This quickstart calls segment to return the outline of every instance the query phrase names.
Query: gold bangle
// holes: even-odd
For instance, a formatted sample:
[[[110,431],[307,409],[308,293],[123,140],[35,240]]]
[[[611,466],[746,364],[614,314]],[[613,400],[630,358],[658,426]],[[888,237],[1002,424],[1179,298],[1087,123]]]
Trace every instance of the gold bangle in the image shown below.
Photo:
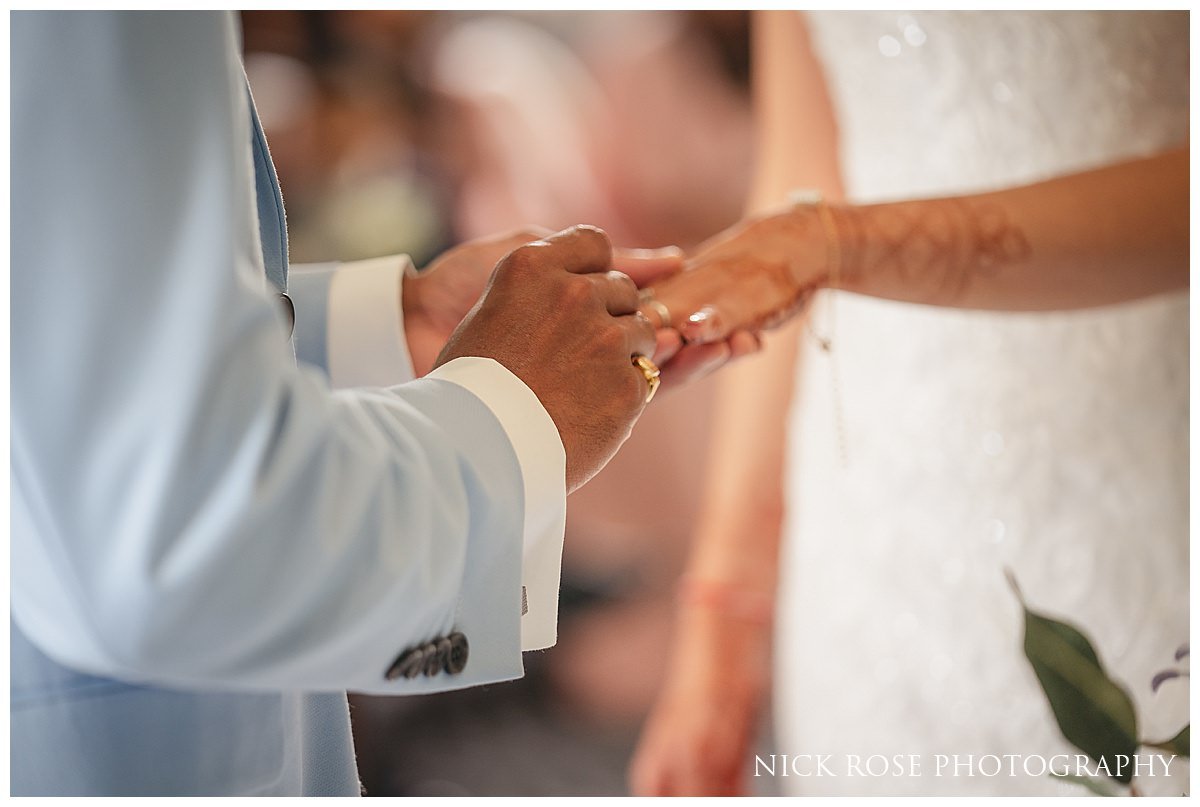
[[[830,362],[830,378],[836,431],[840,462],[845,468],[848,455],[846,433],[841,401],[841,389],[833,349],[833,335],[835,331],[835,311],[833,291],[838,290],[843,259],[842,246],[833,212],[818,189],[794,191],[788,198],[793,207],[814,207],[825,231],[827,251],[827,261],[829,277],[825,297],[827,301],[827,321],[828,335],[822,336],[815,331],[811,317],[808,323],[808,330]]]
[[[841,247],[838,230],[831,210],[820,191],[815,189],[805,189],[792,192],[789,199],[793,208],[808,207],[815,208],[826,235],[827,261],[829,279],[828,286],[836,290],[839,281],[842,259]]]

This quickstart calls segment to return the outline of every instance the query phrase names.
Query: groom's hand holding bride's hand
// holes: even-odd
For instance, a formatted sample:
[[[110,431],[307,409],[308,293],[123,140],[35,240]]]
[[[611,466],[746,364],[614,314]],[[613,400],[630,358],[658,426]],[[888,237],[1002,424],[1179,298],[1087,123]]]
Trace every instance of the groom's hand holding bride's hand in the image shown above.
[[[801,311],[815,291],[829,283],[830,245],[817,206],[798,206],[774,214],[743,220],[708,240],[685,262],[684,270],[650,286],[652,297],[641,309],[656,325],[674,327],[689,346],[724,342],[741,334],[775,328]]]
[[[735,352],[724,345],[683,346],[677,333],[655,330],[647,318],[637,315],[638,287],[679,272],[683,255],[678,249],[614,251],[606,234],[594,227],[580,226],[543,238],[530,231],[466,244],[446,253],[420,276],[406,280],[402,291],[407,339],[418,375],[458,357],[475,356],[495,359],[520,378],[535,393],[558,428],[566,452],[568,491],[576,489],[603,467],[627,437],[646,403],[649,381],[630,359],[634,355],[647,355],[662,366],[664,385],[673,385],[714,369]],[[444,345],[434,359],[427,358],[432,346]]]
[[[454,330],[479,299],[498,262],[517,247],[550,236],[550,230],[534,227],[468,242],[448,250],[433,261],[420,273],[404,281],[402,295],[406,339],[416,375],[423,376],[431,370],[435,359]],[[663,393],[713,371],[729,360],[755,352],[760,347],[757,338],[749,332],[732,332],[728,339],[708,339],[706,343],[685,346],[679,332],[669,327],[659,327],[654,355],[650,357],[662,369]],[[684,253],[674,246],[660,249],[613,249],[612,268],[627,275],[639,289],[662,282],[684,269]]]
[[[664,392],[711,373],[730,361],[754,353],[760,349],[761,344],[756,334],[743,330],[733,330],[719,338],[701,342],[688,343],[677,329],[650,314],[649,319],[657,328],[657,344],[653,360],[661,367]],[[684,267],[684,253],[675,246],[661,249],[648,250],[618,249],[614,251],[614,268],[627,274],[639,289],[644,290],[680,274]]]

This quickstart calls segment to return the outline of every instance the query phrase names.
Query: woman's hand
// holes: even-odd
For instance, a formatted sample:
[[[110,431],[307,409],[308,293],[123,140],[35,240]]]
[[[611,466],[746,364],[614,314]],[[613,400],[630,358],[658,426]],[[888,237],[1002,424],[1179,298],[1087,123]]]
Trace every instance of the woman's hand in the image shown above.
[[[654,301],[640,309],[659,324],[664,310],[670,314],[671,323],[689,344],[724,340],[735,330],[757,331],[778,326],[803,309],[813,292],[827,283],[831,247],[817,207],[798,206],[783,212],[740,222],[704,243],[684,265],[684,271],[652,286]]]
[[[756,624],[707,608],[689,608],[683,611],[667,680],[648,719],[630,767],[630,785],[633,796],[690,796],[745,795],[746,777],[761,710],[769,692],[771,630],[769,624]]]

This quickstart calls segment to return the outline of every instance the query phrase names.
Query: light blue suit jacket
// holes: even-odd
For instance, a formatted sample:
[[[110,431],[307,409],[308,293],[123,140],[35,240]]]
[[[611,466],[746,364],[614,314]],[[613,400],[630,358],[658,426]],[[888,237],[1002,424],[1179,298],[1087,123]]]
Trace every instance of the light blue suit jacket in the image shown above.
[[[321,316],[329,275],[309,275],[297,290],[299,368],[291,358],[273,289],[287,285],[286,234],[278,185],[240,70],[235,19],[223,14],[16,13],[12,17],[12,474],[11,784],[13,794],[358,794],[345,689],[395,695],[455,688],[520,676],[519,621],[523,494],[520,467],[500,423],[481,399],[455,384],[426,379],[390,389],[331,393],[310,361],[321,360]],[[397,678],[395,662],[453,631],[470,638],[470,657],[461,673]]]

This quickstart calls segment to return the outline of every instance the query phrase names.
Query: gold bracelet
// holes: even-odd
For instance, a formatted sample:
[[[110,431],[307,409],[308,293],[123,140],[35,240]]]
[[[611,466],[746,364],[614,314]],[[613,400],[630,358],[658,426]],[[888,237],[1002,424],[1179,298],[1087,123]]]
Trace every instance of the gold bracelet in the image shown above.
[[[829,280],[828,286],[835,290],[838,286],[842,261],[841,245],[838,230],[831,210],[820,191],[815,189],[805,189],[792,192],[788,197],[793,208],[809,207],[815,208],[826,235],[827,261]]]
[[[825,296],[826,302],[828,336],[822,336],[815,331],[811,316],[808,323],[809,332],[829,360],[832,401],[840,464],[844,467],[848,464],[848,453],[845,423],[841,400],[842,396],[838,370],[833,352],[833,336],[835,332],[834,297],[832,293],[838,289],[843,257],[839,234],[832,211],[819,190],[812,189],[795,191],[788,197],[793,207],[815,207],[825,231],[829,280]]]
[[[839,283],[842,259],[841,245],[837,228],[832,212],[820,191],[815,189],[805,189],[792,192],[788,197],[793,208],[815,208],[826,235],[826,259],[828,274],[828,290],[836,290]],[[833,345],[831,336],[821,336],[813,330],[810,319],[809,331],[823,351],[830,352]],[[833,331],[833,304],[831,295],[825,295],[828,302],[828,323],[831,335]]]

